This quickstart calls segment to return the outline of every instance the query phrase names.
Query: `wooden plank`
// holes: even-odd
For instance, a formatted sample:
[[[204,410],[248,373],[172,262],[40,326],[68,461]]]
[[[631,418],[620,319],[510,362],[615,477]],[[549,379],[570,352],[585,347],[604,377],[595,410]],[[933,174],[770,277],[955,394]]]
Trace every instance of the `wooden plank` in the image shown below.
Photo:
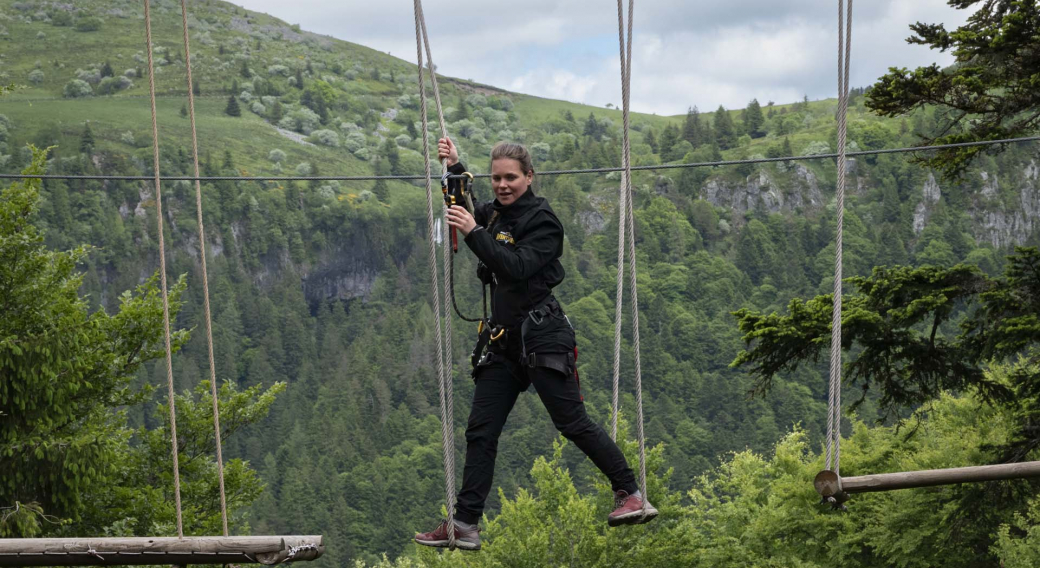
[[[824,479],[818,476],[817,481],[817,488],[824,497],[830,496],[821,491],[825,486],[828,490],[837,487],[841,492],[852,494],[945,485],[1040,477],[1040,461],[934,470],[929,470],[848,477],[842,477],[836,485],[833,480],[828,479],[823,483]]]
[[[312,536],[187,537],[93,538],[46,539],[0,539],[0,567],[19,566],[144,565],[254,563],[269,565],[290,561],[314,560],[324,552],[323,536]]]

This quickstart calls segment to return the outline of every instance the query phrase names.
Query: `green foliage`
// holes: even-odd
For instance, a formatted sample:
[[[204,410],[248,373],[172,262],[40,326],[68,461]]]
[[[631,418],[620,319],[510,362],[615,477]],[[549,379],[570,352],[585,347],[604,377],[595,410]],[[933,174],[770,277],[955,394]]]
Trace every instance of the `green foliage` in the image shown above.
[[[1011,138],[1034,133],[1040,125],[1040,90],[1036,87],[1040,72],[1040,60],[1034,55],[1040,47],[1040,37],[1035,33],[1040,27],[1040,3],[1036,0],[951,0],[949,5],[962,9],[979,6],[965,24],[950,32],[943,24],[927,24],[919,22],[910,26],[914,34],[907,42],[953,53],[956,64],[944,70],[935,64],[911,71],[904,68],[891,68],[888,74],[880,78],[867,97],[867,106],[882,116],[900,116],[926,105],[934,105],[943,110],[942,121],[935,130],[922,135],[928,144],[943,144]],[[951,178],[962,175],[974,159],[986,151],[985,147],[969,147],[940,151],[919,161]]]
[[[5,425],[0,434],[0,468],[9,473],[0,482],[0,504],[31,503],[47,515],[74,520],[84,512],[86,495],[117,482],[117,457],[129,438],[117,408],[142,401],[141,394],[130,387],[134,375],[144,363],[163,354],[162,329],[162,306],[154,276],[138,287],[135,294],[122,293],[119,312],[111,316],[103,310],[89,312],[86,301],[76,294],[83,280],[74,268],[88,257],[89,246],[61,252],[47,250],[42,236],[33,223],[39,209],[39,180],[29,180],[9,186],[0,199],[0,279],[3,283],[0,308],[0,417]],[[31,536],[40,532],[39,523],[16,522],[14,527],[0,523],[0,534]],[[183,279],[170,289],[171,312],[176,315],[185,286]],[[33,162],[24,174],[42,173],[46,152],[33,150]],[[173,349],[179,348],[188,338],[185,332],[173,333]]]
[[[231,95],[228,99],[227,104],[224,111],[225,114],[232,117],[241,117],[241,109],[239,104],[235,95]]]
[[[752,138],[759,138],[765,136],[766,133],[764,129],[765,122],[765,118],[762,112],[761,106],[757,100],[753,98],[746,108],[744,114],[744,131]]]

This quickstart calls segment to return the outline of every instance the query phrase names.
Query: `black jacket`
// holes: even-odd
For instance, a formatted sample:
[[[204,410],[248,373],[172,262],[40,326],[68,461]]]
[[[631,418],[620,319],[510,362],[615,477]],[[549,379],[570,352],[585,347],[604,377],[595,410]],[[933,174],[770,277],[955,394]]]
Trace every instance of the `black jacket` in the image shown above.
[[[465,243],[493,275],[490,282],[491,298],[491,322],[517,332],[529,312],[549,299],[553,289],[563,281],[565,273],[559,259],[562,254],[564,233],[563,226],[546,200],[529,189],[510,206],[503,206],[496,200],[475,205],[475,218],[477,226],[465,239]],[[455,174],[466,170],[460,163],[449,169]]]

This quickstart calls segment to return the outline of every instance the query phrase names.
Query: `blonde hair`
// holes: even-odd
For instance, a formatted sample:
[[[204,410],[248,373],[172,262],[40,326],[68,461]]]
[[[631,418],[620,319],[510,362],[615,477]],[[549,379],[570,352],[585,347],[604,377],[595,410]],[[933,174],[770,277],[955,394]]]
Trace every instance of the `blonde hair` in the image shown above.
[[[533,162],[529,151],[521,144],[505,142],[500,142],[493,147],[491,154],[491,162],[500,159],[511,159],[515,160],[519,163],[524,174],[534,174]]]

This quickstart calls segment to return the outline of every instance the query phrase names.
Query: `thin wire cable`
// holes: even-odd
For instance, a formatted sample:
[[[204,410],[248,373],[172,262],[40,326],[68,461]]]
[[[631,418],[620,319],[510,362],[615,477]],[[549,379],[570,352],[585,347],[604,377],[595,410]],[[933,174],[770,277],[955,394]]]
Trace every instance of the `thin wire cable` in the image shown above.
[[[172,367],[172,356],[169,305],[164,244],[164,240],[160,170],[160,162],[155,91],[155,87],[151,25],[149,0],[144,0],[144,12],[149,80],[153,142],[153,162],[157,212],[158,236],[163,314],[165,350],[168,390],[175,502],[178,537],[183,537],[183,525],[180,486],[178,450],[178,440],[176,430],[175,396]]]
[[[203,211],[201,183],[197,178],[195,182],[198,232],[204,300],[204,311],[211,389],[218,475],[223,534],[225,537],[229,536],[228,518],[219,410],[212,327],[211,309],[208,283],[207,260],[207,250],[203,219]],[[187,75],[188,108],[191,131],[193,168],[196,179],[200,174],[200,168],[194,99],[190,44],[186,0],[181,0],[184,49]]]
[[[852,0],[848,0],[847,16],[845,12],[845,0],[838,0],[838,86],[839,90],[838,133],[837,223],[836,234],[835,268],[832,311],[832,324],[827,443],[825,468],[840,475],[841,379],[842,292],[843,266],[843,229],[844,201],[847,179],[846,143],[847,139],[847,114],[849,94],[849,76],[852,26]]]
[[[256,182],[260,181],[275,182],[308,181],[375,181],[379,180],[418,181],[426,179],[424,175],[365,175],[358,176],[162,176],[161,181],[200,181],[204,182],[233,181]],[[631,166],[631,171],[650,171],[710,167],[718,167],[796,161],[811,161],[838,158],[838,152],[804,156],[793,156],[770,158],[757,158],[674,164]],[[847,157],[871,156],[1010,144],[1040,141],[1040,135],[1014,138],[935,145],[846,152]],[[155,176],[139,175],[81,175],[12,173],[0,175],[0,179],[100,180],[120,181],[152,181]],[[609,173],[625,171],[623,166],[602,168],[569,169],[540,171],[538,176],[547,176]],[[490,178],[490,174],[473,174],[475,179]],[[461,179],[468,176],[450,175],[449,179]]]
[[[429,258],[433,293],[437,348],[438,383],[441,415],[442,445],[442,456],[445,472],[445,488],[447,511],[446,529],[449,549],[456,549],[454,514],[455,491],[454,452],[452,416],[447,407],[451,388],[446,388],[444,343],[442,335],[442,314],[439,294],[440,288],[436,264],[436,228],[434,222],[434,201],[432,187],[432,171],[429,144],[429,129],[426,92],[424,74],[422,36],[422,12],[420,0],[413,0],[416,34],[421,123],[422,127],[424,164],[426,176],[427,220],[430,232],[429,245]]]

